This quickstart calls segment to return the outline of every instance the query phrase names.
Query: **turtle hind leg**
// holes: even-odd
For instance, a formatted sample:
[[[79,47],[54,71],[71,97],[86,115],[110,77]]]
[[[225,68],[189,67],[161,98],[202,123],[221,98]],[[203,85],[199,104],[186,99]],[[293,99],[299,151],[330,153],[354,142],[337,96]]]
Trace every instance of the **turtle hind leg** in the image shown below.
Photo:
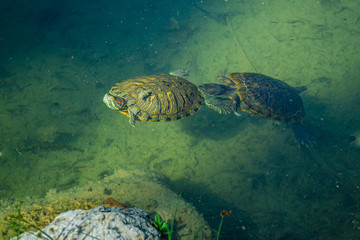
[[[297,143],[302,146],[311,147],[315,142],[316,138],[313,134],[309,132],[309,130],[305,128],[302,124],[298,123],[296,124],[292,124],[292,126],[295,136]]]

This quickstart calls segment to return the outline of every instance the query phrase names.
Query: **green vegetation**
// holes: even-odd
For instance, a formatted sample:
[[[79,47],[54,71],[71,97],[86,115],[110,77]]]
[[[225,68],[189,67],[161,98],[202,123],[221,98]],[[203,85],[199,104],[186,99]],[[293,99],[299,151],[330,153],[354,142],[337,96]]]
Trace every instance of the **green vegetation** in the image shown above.
[[[175,222],[175,219],[178,208],[179,201],[181,196],[181,194],[179,194],[171,225],[171,227],[169,227],[169,225],[157,212],[154,218],[154,222],[153,224],[156,229],[159,230],[162,235],[163,235],[167,234],[168,240],[172,239],[173,230]],[[220,213],[221,219],[217,234],[217,238],[215,239],[219,240],[220,238],[220,234],[223,223],[224,218],[225,216],[229,216],[233,215],[231,210],[228,211],[224,210]],[[203,238],[203,222],[201,222],[200,231],[200,238],[198,239],[202,240]],[[192,239],[196,240],[197,238],[197,232],[194,233],[194,238]]]
[[[155,228],[159,230],[162,234],[166,233],[168,238],[170,240],[172,239],[173,230],[175,223],[176,214],[178,209],[179,201],[180,201],[181,193],[180,193],[177,200],[176,206],[173,217],[172,222],[170,228],[168,223],[162,219],[160,215],[158,214],[155,215],[155,219],[154,224]],[[166,232],[165,231],[166,229]]]
[[[227,211],[224,210],[220,213],[221,219],[219,227],[217,234],[217,238],[215,239],[219,240],[220,236],[220,234],[224,218],[226,215],[230,216],[232,215],[232,211],[231,210]]]
[[[154,223],[154,227],[162,233],[160,234],[165,234],[165,233],[169,227],[166,221],[163,220],[159,214],[156,214],[154,220],[155,220]]]
[[[5,222],[1,223],[2,227],[0,229],[3,236],[7,238],[15,237],[19,239],[21,234],[25,232],[35,235],[39,238],[48,240],[55,239],[41,229],[52,221],[55,215],[58,215],[64,208],[71,209],[75,209],[82,208],[89,209],[98,204],[85,201],[73,201],[61,204],[60,202],[56,201],[47,206],[35,206],[29,211],[21,210],[21,202],[16,203],[14,207],[15,212],[4,218]],[[173,238],[176,215],[178,210],[181,194],[179,194],[174,212],[171,223],[169,223],[160,216],[160,214],[156,213],[153,223],[154,227],[159,230],[163,237],[167,237],[168,240],[172,240]],[[220,238],[220,234],[223,222],[225,216],[231,216],[233,212],[224,210],[220,213],[221,219],[217,234],[217,240]],[[203,240],[203,220],[201,223],[199,237],[197,232],[194,233],[194,240],[199,239]],[[51,215],[50,220],[48,216],[43,219],[39,216],[47,216],[45,215]],[[39,233],[34,233],[36,231]]]
[[[101,202],[92,202],[81,200],[72,200],[68,201],[54,201],[49,204],[45,205],[32,205],[31,207],[27,206],[22,208],[20,201],[17,202],[14,206],[14,212],[6,216],[0,224],[0,239],[8,239],[14,237],[19,238],[19,235],[24,232],[38,231],[48,225],[61,213],[69,210],[82,209],[88,210],[99,205]],[[44,234],[40,233],[43,239],[51,239]]]
[[[12,229],[15,234],[17,239],[20,239],[20,234],[24,232],[28,232],[33,235],[38,237],[39,238],[48,240],[52,240],[53,238],[39,228],[35,226],[29,222],[24,219],[24,215],[21,210],[21,202],[19,202],[15,204],[15,213],[11,215],[9,215],[6,219],[7,222],[2,224],[8,226]],[[38,231],[40,232],[36,234],[26,229],[29,227]]]
[[[203,220],[201,221],[200,232],[200,240],[204,239],[203,238]],[[194,240],[198,239],[197,238],[197,232],[195,232],[194,235]]]

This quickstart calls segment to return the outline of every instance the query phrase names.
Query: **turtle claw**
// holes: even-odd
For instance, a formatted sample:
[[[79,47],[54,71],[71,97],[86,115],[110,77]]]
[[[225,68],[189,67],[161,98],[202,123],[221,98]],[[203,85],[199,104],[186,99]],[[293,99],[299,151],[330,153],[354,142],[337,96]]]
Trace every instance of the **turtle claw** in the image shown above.
[[[235,110],[234,109],[234,113],[237,117],[241,117],[243,115],[241,113]]]

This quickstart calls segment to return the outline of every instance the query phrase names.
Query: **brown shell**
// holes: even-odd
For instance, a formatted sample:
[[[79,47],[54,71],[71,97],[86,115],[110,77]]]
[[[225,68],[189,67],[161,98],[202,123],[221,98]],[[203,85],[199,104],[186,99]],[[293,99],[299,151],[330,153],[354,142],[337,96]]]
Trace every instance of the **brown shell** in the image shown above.
[[[304,118],[305,114],[303,103],[298,90],[281,81],[262,74],[254,73],[231,73],[229,77],[234,82],[237,89],[237,92],[240,99],[239,110],[255,114],[260,117],[270,119],[291,123],[299,123]]]
[[[192,115],[200,109],[203,102],[203,98],[196,85],[195,85],[183,78],[166,74],[154,75],[137,77],[126,80],[115,84],[110,91],[110,93],[125,99],[128,107],[136,116],[136,120],[145,121],[157,121],[161,122],[178,120],[186,117]],[[121,112],[126,115],[127,115],[127,112]]]

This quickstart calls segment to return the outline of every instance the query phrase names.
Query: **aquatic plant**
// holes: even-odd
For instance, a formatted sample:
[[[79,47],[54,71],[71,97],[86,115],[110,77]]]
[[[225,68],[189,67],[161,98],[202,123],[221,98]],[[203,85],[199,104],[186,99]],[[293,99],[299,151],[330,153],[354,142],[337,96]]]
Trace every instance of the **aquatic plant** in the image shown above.
[[[55,218],[55,217],[61,213],[69,210],[82,209],[88,210],[99,205],[102,202],[93,202],[78,200],[72,200],[68,201],[54,201],[47,205],[34,205],[28,210],[22,208],[19,200],[14,206],[15,212],[6,216],[3,221],[0,225],[0,233],[5,239],[17,236],[24,232],[34,231],[38,231],[44,227],[50,224]]]
[[[29,222],[24,219],[24,216],[21,210],[21,202],[19,202],[15,204],[15,213],[11,215],[4,219],[8,222],[2,224],[8,226],[12,228],[15,234],[17,239],[20,239],[20,234],[24,232],[28,232],[36,237],[48,240],[52,240],[53,238],[39,228],[35,226]],[[26,227],[30,227],[40,232],[36,234],[26,229]]]
[[[222,226],[224,218],[226,215],[229,216],[233,215],[232,214],[232,211],[231,210],[227,211],[224,210],[220,213],[221,219],[219,227],[217,234],[217,238],[216,239],[218,240],[219,239]]]
[[[161,218],[161,216],[157,213],[154,218],[154,226],[161,234],[165,234],[165,233],[169,228],[167,222]]]
[[[173,229],[175,222],[176,215],[178,208],[179,202],[181,197],[181,193],[180,193],[177,200],[175,211],[174,210],[174,215],[172,221],[170,232],[169,233],[169,229],[167,229],[168,231],[168,236],[169,240],[173,239],[172,238]]]
[[[232,215],[232,211],[230,210],[228,211],[224,210],[220,213],[221,219],[218,230],[217,234],[217,238],[215,239],[219,240],[220,236],[220,234],[223,222],[225,216],[230,216]],[[200,233],[200,240],[204,239],[203,238],[202,232],[203,230],[203,222],[201,222]],[[193,239],[196,240],[197,236],[197,232],[195,232],[194,237]]]
[[[204,239],[203,238],[203,220],[201,221],[200,230],[200,240]],[[194,238],[192,239],[196,240],[197,236],[197,231],[195,231],[194,236]]]
[[[163,234],[165,233],[165,229],[169,240],[171,240],[175,223],[176,214],[178,209],[179,201],[180,201],[181,193],[180,193],[177,200],[176,206],[173,217],[171,225],[169,227],[169,224],[161,218],[162,217],[158,214],[155,215],[154,224],[155,228],[157,229]]]

